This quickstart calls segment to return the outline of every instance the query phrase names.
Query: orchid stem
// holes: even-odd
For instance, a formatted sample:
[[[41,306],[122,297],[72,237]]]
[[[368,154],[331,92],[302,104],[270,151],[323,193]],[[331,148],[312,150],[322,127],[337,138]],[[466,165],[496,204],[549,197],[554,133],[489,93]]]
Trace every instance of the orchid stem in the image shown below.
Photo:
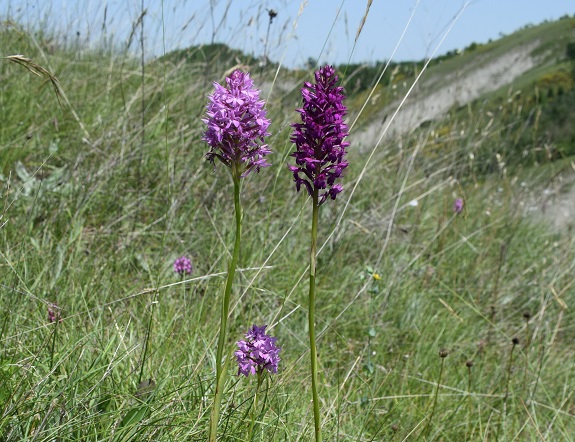
[[[251,420],[248,437],[248,441],[252,442],[253,436],[253,432],[255,424],[256,412],[257,412],[259,396],[259,392],[263,379],[264,374],[262,371],[258,371],[257,376],[257,382],[256,393],[255,391],[253,406],[251,416]]]
[[[217,427],[222,395],[220,389],[224,387],[224,382],[220,382],[222,374],[222,362],[226,338],[228,316],[232,285],[239,258],[241,233],[242,214],[240,200],[240,181],[241,175],[240,168],[240,164],[234,162],[231,169],[234,187],[234,201],[236,224],[235,240],[232,258],[229,264],[225,289],[222,303],[220,327],[216,359],[216,388],[210,422],[209,437],[209,442],[216,442]]]
[[[316,250],[319,208],[318,199],[318,189],[314,188],[312,199],[313,208],[312,219],[311,244],[310,253],[310,273],[309,296],[309,331],[312,381],[313,408],[314,414],[315,436],[316,442],[321,442],[321,425],[317,375],[318,369],[315,333],[315,287],[316,265]]]

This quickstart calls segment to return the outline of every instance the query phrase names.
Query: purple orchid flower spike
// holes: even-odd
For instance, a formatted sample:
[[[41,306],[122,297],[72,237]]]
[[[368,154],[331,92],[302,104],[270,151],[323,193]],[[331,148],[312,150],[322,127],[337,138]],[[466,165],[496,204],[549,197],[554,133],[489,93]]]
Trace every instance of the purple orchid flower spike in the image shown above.
[[[261,167],[266,167],[270,165],[264,157],[272,152],[264,141],[266,136],[270,135],[267,130],[271,122],[266,116],[265,102],[259,98],[260,91],[255,88],[249,74],[236,70],[226,78],[226,87],[214,82],[214,91],[209,97],[206,116],[202,121],[206,123],[208,127],[202,139],[210,145],[210,151],[205,155],[213,164],[215,157],[228,167],[241,169],[241,176],[245,177],[254,169],[257,173]]]
[[[237,359],[238,365],[238,375],[248,376],[262,373],[266,370],[271,373],[277,373],[278,365],[280,360],[279,353],[281,349],[275,343],[277,338],[265,334],[266,325],[259,327],[254,324],[245,336],[246,340],[237,341],[238,350],[234,353]]]
[[[321,205],[329,196],[333,200],[344,188],[335,182],[342,176],[343,171],[348,165],[344,158],[349,143],[343,140],[348,136],[348,128],[343,119],[348,112],[343,102],[345,98],[342,87],[336,86],[338,79],[333,66],[325,66],[315,73],[316,84],[305,82],[301,92],[303,99],[303,107],[297,110],[301,116],[302,122],[291,124],[294,129],[291,140],[296,146],[296,151],[290,155],[296,159],[296,166],[291,165],[287,166],[292,171],[297,190],[304,186],[310,195],[314,194],[314,189],[318,191],[318,204]]]
[[[182,276],[185,274],[191,274],[193,269],[192,266],[190,259],[185,256],[183,256],[176,259],[173,266],[175,272]]]

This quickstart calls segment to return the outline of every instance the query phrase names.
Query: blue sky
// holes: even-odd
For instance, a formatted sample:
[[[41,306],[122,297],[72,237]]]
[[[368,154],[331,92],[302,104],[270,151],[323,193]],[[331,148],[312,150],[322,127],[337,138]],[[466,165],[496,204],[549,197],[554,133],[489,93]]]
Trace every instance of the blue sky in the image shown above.
[[[287,67],[303,66],[308,58],[319,59],[321,63],[367,62],[390,58],[412,14],[413,18],[393,59],[398,60],[420,59],[432,54],[447,30],[451,27],[437,54],[467,46],[472,42],[484,42],[512,32],[524,25],[575,13],[575,3],[570,0],[374,0],[354,50],[356,32],[367,7],[367,0],[143,0],[147,12],[144,23],[145,45],[148,56],[161,54],[170,50],[212,41],[221,42],[255,55],[263,55],[269,19],[267,9],[274,9],[278,14],[272,24],[268,41],[268,54],[275,61],[282,60]],[[89,39],[93,45],[103,36],[104,11],[106,11],[106,34],[117,42],[125,42],[141,10],[142,0],[3,0],[0,5],[0,13],[3,17],[10,16],[25,24],[42,24],[74,39],[78,31],[82,39]]]

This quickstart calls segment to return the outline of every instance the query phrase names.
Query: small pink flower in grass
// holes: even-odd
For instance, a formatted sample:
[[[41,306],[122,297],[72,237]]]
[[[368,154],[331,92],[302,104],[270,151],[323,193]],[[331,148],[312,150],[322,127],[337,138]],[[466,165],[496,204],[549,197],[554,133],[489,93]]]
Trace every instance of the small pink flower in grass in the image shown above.
[[[48,321],[51,323],[60,322],[61,324],[62,320],[60,312],[60,309],[56,303],[50,303],[48,309]]]
[[[270,165],[263,157],[272,152],[264,142],[266,136],[270,135],[267,130],[271,122],[266,116],[265,104],[249,75],[239,70],[235,70],[226,80],[227,86],[222,86],[214,81],[214,91],[209,97],[206,116],[202,121],[206,123],[208,127],[202,139],[212,147],[206,156],[213,164],[215,157],[228,167],[236,167],[241,170],[241,176],[245,177],[253,170],[259,172],[260,167],[266,167]]]
[[[238,350],[234,353],[237,359],[238,365],[238,375],[242,374],[246,377],[250,375],[261,374],[266,370],[271,373],[277,373],[278,364],[280,360],[279,353],[281,349],[275,343],[277,338],[265,334],[266,325],[258,327],[254,324],[245,336],[246,340],[237,341]]]
[[[463,199],[460,198],[456,198],[453,205],[453,211],[457,214],[461,213],[463,209],[464,205],[464,203]]]
[[[173,266],[175,272],[182,276],[185,274],[191,274],[192,272],[192,265],[190,260],[186,256],[182,256],[182,257],[176,259]]]
[[[301,92],[304,106],[296,111],[300,113],[302,122],[291,124],[294,129],[291,140],[296,146],[296,151],[290,155],[295,158],[296,166],[288,165],[293,175],[297,190],[303,185],[311,196],[317,189],[319,198],[318,204],[322,204],[328,196],[334,199],[344,189],[341,185],[334,182],[341,177],[343,171],[348,165],[344,158],[349,143],[344,141],[348,134],[348,128],[343,119],[348,112],[343,102],[345,98],[342,87],[336,86],[338,79],[333,66],[325,66],[315,73],[316,84],[305,82]]]

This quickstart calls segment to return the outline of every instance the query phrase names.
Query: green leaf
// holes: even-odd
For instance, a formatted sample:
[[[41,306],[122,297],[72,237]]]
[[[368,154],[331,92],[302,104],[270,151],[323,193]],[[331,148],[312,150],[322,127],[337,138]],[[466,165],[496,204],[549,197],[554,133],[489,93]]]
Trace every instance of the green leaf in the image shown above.
[[[139,407],[130,409],[126,414],[119,425],[119,428],[123,428],[125,427],[132,426],[143,420],[147,413],[149,409],[149,405],[146,404]]]
[[[98,412],[103,413],[107,411],[109,406],[111,402],[111,396],[107,394],[103,394],[105,395],[100,396],[96,401],[95,407]]]
[[[363,369],[369,373],[371,375],[374,373],[375,369],[375,367],[373,363],[371,362],[367,362],[369,363],[364,364]]]

